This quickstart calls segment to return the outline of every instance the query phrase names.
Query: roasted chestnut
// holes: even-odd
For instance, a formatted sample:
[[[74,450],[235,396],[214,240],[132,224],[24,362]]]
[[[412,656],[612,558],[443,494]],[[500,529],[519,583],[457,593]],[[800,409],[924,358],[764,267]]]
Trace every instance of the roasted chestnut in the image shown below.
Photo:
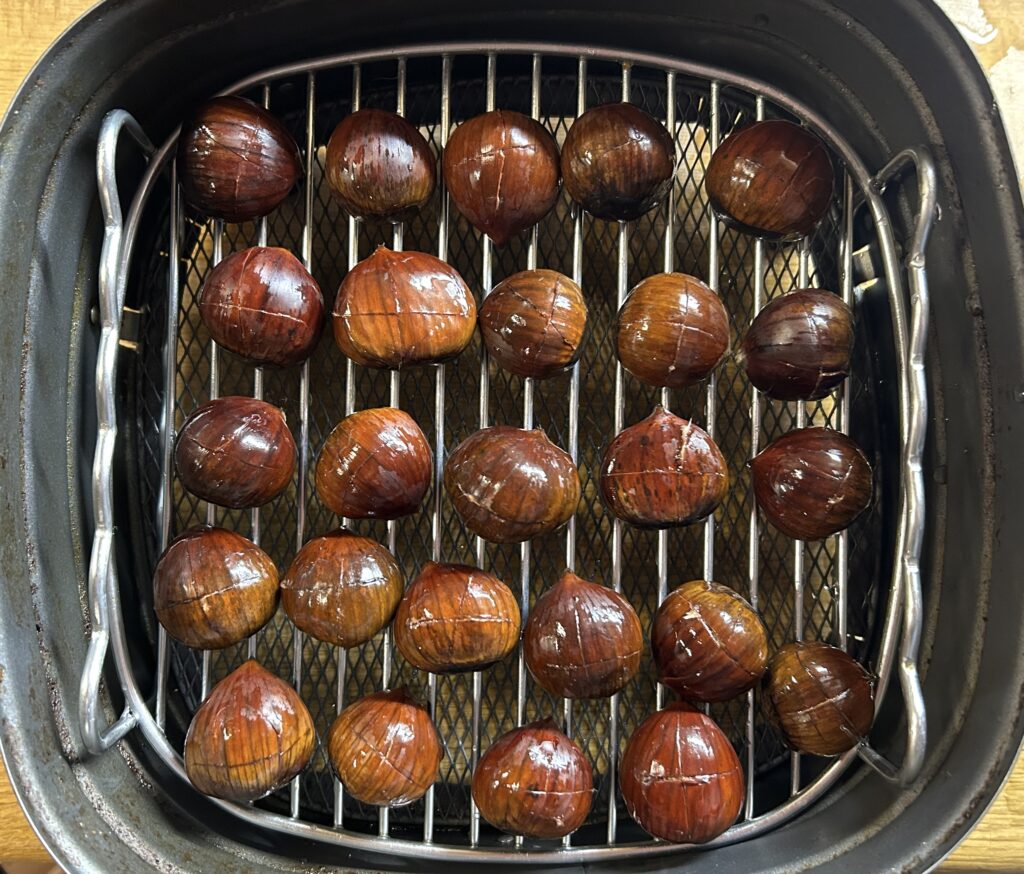
[[[821,756],[835,756],[855,747],[868,735],[874,716],[873,678],[857,661],[840,649],[818,641],[788,643],[776,653],[769,664],[765,686],[769,714],[786,743],[794,750]]]
[[[850,525],[870,504],[872,493],[872,468],[861,450],[850,437],[828,428],[814,427],[791,431],[774,441],[751,461],[752,481],[756,501],[769,521],[786,536],[801,540],[819,540],[836,533]]]
[[[253,542],[239,534],[221,528],[199,527],[187,531],[172,542],[158,561],[154,574],[154,607],[158,620],[172,638],[195,649],[218,649],[240,642],[262,628],[275,615],[278,599],[278,572],[271,558]]]
[[[649,417],[627,428],[614,438],[604,454],[601,471],[600,489],[603,500],[614,515],[636,526],[661,528],[692,523],[712,513],[725,497],[729,484],[729,475],[724,457],[712,438],[700,427],[667,411],[659,405]]]
[[[261,506],[280,494],[291,482],[296,462],[296,447],[282,410],[268,403],[248,397],[226,396],[202,404],[184,422],[175,442],[175,466],[184,487],[199,498],[221,506],[239,509]]]
[[[576,830],[586,819],[591,806],[593,793],[593,774],[589,763],[578,745],[555,727],[554,722],[548,718],[514,729],[498,738],[481,757],[474,771],[472,783],[472,797],[482,817],[493,826],[509,833],[542,839],[560,838]]]
[[[282,607],[297,628],[315,638],[345,648],[357,646],[369,640],[388,624],[402,596],[404,579],[396,560],[386,548],[372,539],[340,529],[308,541],[297,554],[281,582]]]
[[[445,148],[443,159],[444,179],[453,203],[475,228],[488,235],[498,245],[503,245],[512,237],[540,221],[553,208],[559,193],[560,177],[558,149],[553,137],[539,122],[517,112],[506,110],[494,110],[465,121],[453,131]]]
[[[232,222],[242,222],[267,215],[288,196],[302,172],[301,156],[296,142],[280,121],[263,108],[244,98],[227,96],[215,98],[203,104],[180,131],[177,156],[180,181],[184,200],[203,215]]]
[[[186,773],[193,785],[204,794],[236,802],[254,801],[285,785],[305,768],[315,750],[316,738],[313,721],[297,691],[253,660],[248,660],[216,685],[194,715],[185,740],[184,759]]]
[[[464,565],[428,562],[406,590],[395,615],[394,632],[395,645],[406,660],[417,669],[434,673],[456,672],[479,669],[502,659],[514,650],[519,639],[520,613],[516,599],[506,585],[495,577],[477,568]]]
[[[363,108],[351,114],[341,121],[333,131],[326,150],[325,173],[328,183],[347,212],[358,217],[400,220],[424,205],[433,193],[436,181],[435,158],[426,140],[414,125],[397,113],[375,108]]]
[[[675,702],[648,717],[634,732],[621,759],[619,771],[620,788],[628,812],[638,824],[653,836],[675,843],[706,843],[724,832],[737,818],[744,798],[745,786],[743,771],[735,750],[717,724],[708,716],[683,702]]]
[[[617,327],[617,354],[624,367],[641,381],[658,387],[681,388],[695,384],[706,377],[718,365],[728,348],[730,339],[728,314],[715,292],[695,277],[679,273],[664,273],[647,277],[631,290],[618,314]]]
[[[609,588],[586,581],[567,570],[560,578],[537,602],[530,614],[524,631],[523,652],[527,667],[540,686],[555,695],[572,699],[609,697],[622,689],[636,673],[640,664],[643,636],[640,622],[632,606],[622,595]]]
[[[459,354],[471,340],[476,322],[476,306],[472,295],[459,273],[444,261],[423,252],[394,252],[380,245],[373,254],[356,265],[342,282],[333,309],[333,329],[336,342],[344,354],[358,364],[372,367],[398,369],[404,366],[448,360]]]
[[[740,230],[770,239],[796,239],[807,235],[827,213],[832,198],[834,174],[828,153],[821,141],[807,129],[786,120],[768,120],[754,123],[726,138],[711,157],[705,178],[705,185],[711,206],[725,223]]]
[[[473,533],[494,543],[522,542],[540,534],[554,530],[568,521],[575,511],[581,494],[578,471],[570,456],[550,441],[542,429],[525,430],[507,426],[494,426],[476,432],[457,446],[444,466],[444,485],[458,514]]]
[[[736,697],[753,687],[765,672],[768,655],[768,643],[766,630],[758,614],[748,602],[732,590],[715,582],[695,580],[683,584],[668,595],[655,614],[651,632],[651,641],[660,681],[686,699],[705,702],[725,701]]]
[[[639,218],[657,205],[670,190],[675,168],[675,155],[672,137],[661,123],[636,106],[625,102],[595,107],[579,116],[568,131],[561,155],[561,169],[566,189],[571,197],[597,218],[613,221],[629,221]]]
[[[442,755],[441,740],[428,712],[403,689],[371,694],[355,702],[340,713],[331,727],[328,739],[328,753],[338,777],[347,792],[362,803],[381,806],[402,806],[422,797],[437,779]]]

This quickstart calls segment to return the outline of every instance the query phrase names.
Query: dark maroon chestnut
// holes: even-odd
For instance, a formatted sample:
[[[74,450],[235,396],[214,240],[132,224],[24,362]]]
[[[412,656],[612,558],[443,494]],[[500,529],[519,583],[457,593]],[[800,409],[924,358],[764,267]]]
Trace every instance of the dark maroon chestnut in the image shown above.
[[[828,428],[816,427],[790,431],[772,443],[751,461],[752,479],[755,498],[768,520],[786,536],[801,540],[819,540],[845,529],[869,506],[872,494],[872,468],[861,450],[850,437]]]
[[[296,462],[296,448],[282,410],[268,403],[248,397],[227,396],[202,404],[185,421],[176,439],[175,462],[178,475],[186,489],[202,499],[218,505],[237,509],[261,506],[279,495],[291,482]]]
[[[724,222],[737,229],[770,239],[796,239],[807,235],[827,213],[832,198],[834,175],[829,155],[821,141],[807,129],[786,120],[769,120],[755,123],[729,136],[712,155],[705,179],[705,185],[711,206]]]
[[[192,118],[183,125],[178,144],[179,177],[185,201],[203,215],[232,222],[241,222],[265,216],[277,207],[289,194],[302,173],[301,156],[296,142],[280,121],[263,108],[239,96],[216,97],[201,106]]]

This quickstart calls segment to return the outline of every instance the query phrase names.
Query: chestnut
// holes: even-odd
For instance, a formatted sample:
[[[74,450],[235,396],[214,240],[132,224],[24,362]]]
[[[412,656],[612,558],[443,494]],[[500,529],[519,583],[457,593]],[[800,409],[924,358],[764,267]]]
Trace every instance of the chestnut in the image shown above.
[[[874,694],[872,677],[857,661],[840,649],[818,641],[788,643],[776,653],[768,667],[765,686],[769,714],[785,742],[794,750],[821,756],[835,756],[855,747],[867,736],[874,718]]]
[[[645,719],[634,732],[620,761],[619,774],[620,789],[630,816],[651,835],[673,843],[704,843],[720,835],[734,823],[740,811],[745,793],[744,775],[738,756],[724,733],[710,717],[683,702],[675,702]]]
[[[333,310],[334,337],[341,351],[357,364],[371,367],[397,369],[404,366],[443,361],[457,356],[472,339],[476,318],[476,306],[471,292],[457,271],[444,261],[424,252],[394,252],[380,245],[372,255],[357,264],[342,281]]]
[[[743,231],[769,239],[793,240],[808,235],[826,214],[832,200],[834,173],[829,154],[820,140],[805,128],[786,120],[768,120],[754,123],[728,136],[712,155],[705,177],[705,186],[712,209],[726,224]]]
[[[312,718],[296,690],[265,669],[256,660],[248,660],[218,683],[194,715],[184,743],[184,765],[189,780],[203,794],[236,802],[254,801],[285,785],[306,767],[316,747],[316,736]]]
[[[729,473],[724,457],[712,438],[696,424],[676,416],[659,405],[649,417],[625,429],[612,440],[603,457],[600,481],[602,499],[614,515],[636,526],[660,528],[688,524],[711,514],[725,497],[729,484]]]
[[[479,322],[484,345],[497,363],[508,371],[524,377],[545,378],[571,367],[579,357],[587,318],[587,308],[580,286],[562,274],[546,268],[516,273],[496,285],[480,306]]]
[[[217,343],[257,365],[289,366],[306,360],[315,348],[324,322],[324,302],[318,285],[299,260],[285,249],[257,246],[231,255],[216,265],[207,276],[200,291],[198,304],[201,317],[211,336]]]
[[[402,596],[404,582],[403,575],[393,555],[383,546],[372,539],[354,534],[343,528],[308,541],[297,554],[281,581],[281,599],[284,610],[296,627],[318,640],[346,648],[360,645],[373,637],[389,623]]]
[[[505,658],[515,649],[520,633],[520,612],[516,598],[505,584],[490,574],[471,566],[428,562],[406,590],[395,615],[394,643],[407,662],[417,669],[434,673],[458,672],[479,669]]]
[[[645,278],[631,290],[618,314],[616,340],[618,357],[626,369],[643,382],[658,387],[683,388],[701,381],[718,365],[728,348],[730,337],[728,314],[715,292],[695,277],[679,273],[662,273]]]
[[[869,506],[872,495],[872,468],[861,450],[850,437],[828,428],[814,427],[790,431],[773,442],[751,461],[752,481],[755,499],[771,524],[786,536],[800,540],[819,540],[845,529]]]
[[[472,118],[462,123],[452,132],[444,151],[443,160],[444,179],[453,203],[476,229],[486,234],[499,246],[541,220],[553,207],[558,197],[560,182],[559,155],[554,138],[538,121],[516,112],[498,109]]]
[[[241,396],[226,396],[202,404],[185,420],[175,442],[175,466],[184,487],[199,498],[221,506],[238,509],[263,505],[284,491],[291,481],[296,465],[296,446],[281,409],[263,401]]]
[[[494,426],[476,432],[457,446],[445,463],[443,481],[455,510],[473,533],[494,543],[517,543],[556,529],[567,522],[575,511],[580,499],[581,490],[578,471],[570,456],[550,441],[542,429],[525,430],[507,426]]]
[[[473,773],[472,797],[482,817],[493,826],[505,832],[540,839],[560,838],[571,833],[584,823],[590,810],[593,793],[593,776],[591,767],[580,747],[558,729],[549,717],[512,730],[498,738],[481,757]]]
[[[274,210],[289,194],[302,173],[301,155],[297,143],[281,122],[265,109],[246,99],[234,96],[213,98],[202,105],[182,127],[178,142],[177,160],[182,193],[186,202],[203,215],[231,222],[242,222],[262,217]]]
[[[427,710],[402,688],[368,695],[345,708],[336,718],[329,732],[328,753],[339,780],[350,795],[366,804],[384,806],[402,806],[422,797],[437,779],[442,755],[441,739]]]
[[[561,153],[561,170],[566,189],[571,197],[597,218],[613,221],[633,221],[656,206],[670,190],[675,169],[675,152],[672,137],[662,124],[640,108],[628,103],[616,103],[595,107],[577,118],[568,131]]]
[[[406,119],[396,113],[376,108],[363,108],[349,115],[336,126],[328,142],[325,160],[325,173],[328,183],[346,211],[354,216],[399,221],[424,205],[430,198],[436,183],[435,157],[420,131]]]
[[[240,642],[262,628],[275,615],[278,599],[278,572],[270,556],[248,538],[223,528],[199,527],[185,532],[171,543],[158,561],[154,574],[154,607],[158,620],[172,638],[190,647],[198,649],[218,649]]]
[[[694,580],[684,584],[670,593],[656,612],[651,631],[651,643],[660,681],[686,699],[704,702],[719,702],[735,698],[753,687],[764,674],[768,657],[768,642],[766,629],[758,614],[748,602],[730,588],[711,581]]]
[[[622,689],[637,672],[640,664],[643,636],[640,620],[630,603],[620,594],[611,589],[589,582],[566,570],[557,582],[537,602],[530,614],[524,631],[523,651],[526,664],[539,686],[556,695],[571,699],[609,697]]]

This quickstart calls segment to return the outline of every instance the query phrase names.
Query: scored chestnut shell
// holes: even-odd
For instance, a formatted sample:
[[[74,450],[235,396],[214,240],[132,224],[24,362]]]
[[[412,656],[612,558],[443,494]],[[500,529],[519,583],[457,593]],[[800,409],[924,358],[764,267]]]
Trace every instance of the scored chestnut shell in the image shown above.
[[[457,271],[447,263],[427,253],[409,251],[395,252],[380,245],[373,254],[356,265],[342,282],[333,309],[333,328],[335,340],[343,353],[357,364],[373,367],[397,369],[406,366],[447,360],[459,354],[471,340],[476,322],[476,305],[470,290]]]
[[[313,721],[297,691],[253,660],[248,660],[218,683],[194,715],[184,744],[184,762],[187,775],[194,786],[204,794],[236,802],[254,801],[285,785],[306,767],[315,749],[316,739]]]
[[[473,533],[494,543],[517,543],[556,529],[568,521],[579,503],[581,491],[578,471],[570,456],[550,441],[542,429],[525,430],[507,426],[494,426],[476,432],[457,446],[444,466],[444,485],[458,514]]]
[[[278,599],[278,572],[270,556],[250,540],[237,533],[220,528],[198,527],[185,532],[170,544],[158,562],[154,572],[154,607],[158,620],[172,638],[194,649],[218,649],[237,643],[253,634],[269,622],[276,610]]]
[[[756,501],[771,524],[788,537],[800,540],[819,540],[845,529],[869,506],[872,495],[872,468],[860,448],[850,437],[828,428],[815,427],[793,430],[774,441],[751,461],[752,481]]]
[[[183,125],[178,144],[178,162],[179,176],[185,201],[203,215],[232,222],[242,222],[267,215],[287,197],[302,173],[302,164],[298,145],[280,121],[265,109],[244,98],[227,96],[215,98],[201,105],[192,118]]]
[[[725,497],[729,484],[728,468],[721,452],[711,437],[694,423],[674,415],[659,405],[649,417],[627,428],[614,438],[604,454],[601,471],[600,489],[603,500],[614,515],[639,527],[665,527],[683,525],[699,520],[712,513]]]
[[[660,681],[686,699],[705,702],[725,701],[736,697],[753,687],[764,674],[768,657],[768,643],[766,629],[758,614],[748,602],[731,589],[715,582],[695,580],[684,584],[670,593],[655,614],[651,632],[651,641]]]
[[[452,133],[443,154],[444,179],[453,203],[475,228],[488,235],[499,246],[541,220],[553,207],[558,197],[560,182],[559,155],[554,138],[538,121],[516,112],[498,109],[462,122]]]
[[[291,482],[296,463],[296,446],[281,409],[263,401],[241,396],[226,396],[202,404],[185,420],[175,442],[175,466],[184,487],[199,498],[221,506],[238,509],[263,505],[284,491]]]
[[[575,699],[609,697],[622,689],[639,669],[643,640],[641,624],[632,606],[622,595],[609,588],[586,581],[567,570],[561,577],[537,602],[528,618],[524,632],[523,651],[527,667],[542,688],[558,696]]]
[[[506,832],[541,839],[559,838],[571,833],[584,823],[591,807],[593,792],[593,774],[585,755],[576,743],[556,728],[554,722],[548,718],[514,729],[498,738],[481,757],[473,773],[472,797],[482,817],[493,826]]]

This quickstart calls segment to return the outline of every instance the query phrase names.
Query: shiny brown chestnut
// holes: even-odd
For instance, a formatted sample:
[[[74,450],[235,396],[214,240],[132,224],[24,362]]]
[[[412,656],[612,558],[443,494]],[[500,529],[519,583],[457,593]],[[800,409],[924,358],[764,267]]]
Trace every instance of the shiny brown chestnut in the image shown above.
[[[723,732],[710,717],[683,702],[675,702],[644,720],[630,738],[620,763],[619,774],[620,788],[628,812],[638,824],[653,836],[675,843],[706,843],[722,833],[737,819],[745,794],[744,774],[736,752]]]
[[[872,497],[872,468],[860,448],[850,437],[828,428],[814,427],[791,431],[774,441],[751,461],[752,481],[756,501],[771,524],[788,537],[801,540],[819,540],[836,533],[849,526],[869,505]]]
[[[346,211],[354,216],[398,221],[420,208],[429,200],[436,183],[436,162],[428,143],[414,125],[396,113],[376,108],[363,108],[349,115],[336,126],[328,143],[325,160],[325,173],[328,183]]]
[[[517,112],[495,109],[460,124],[452,133],[443,154],[444,179],[453,203],[475,228],[486,234],[499,246],[541,220],[553,207],[559,194],[560,176],[558,148],[553,137],[539,122]]]
[[[730,135],[713,154],[707,169],[705,186],[712,208],[726,224],[743,231],[770,239],[796,239],[807,235],[827,213],[832,198],[834,174],[828,153],[821,141],[807,129],[786,120],[768,120],[755,123]]]
[[[178,474],[186,489],[201,499],[221,506],[239,509],[263,505],[281,493],[291,482],[296,463],[296,447],[282,410],[268,403],[243,396],[226,396],[202,404],[184,422],[175,442],[175,463]]]
[[[556,728],[554,722],[548,718],[514,729],[498,738],[481,757],[474,771],[472,785],[473,799],[482,817],[493,826],[506,832],[541,839],[560,838],[574,831],[585,822],[592,803],[593,789],[593,774],[585,755],[576,743]]]
[[[696,424],[674,415],[659,405],[649,417],[623,431],[613,439],[605,452],[601,468],[600,489],[603,500],[614,515],[639,527],[666,527],[689,524],[711,514],[725,497],[729,484],[729,473],[724,457],[712,438]]]
[[[550,441],[542,429],[525,430],[507,426],[494,426],[476,432],[457,446],[444,466],[444,485],[457,512],[472,532],[494,543],[516,543],[556,529],[568,521],[579,503],[581,488],[577,469],[570,456]]]
[[[280,121],[265,109],[244,98],[227,96],[215,98],[203,104],[182,128],[178,143],[178,161],[179,177],[185,201],[203,215],[232,222],[242,222],[267,215],[287,197],[302,173],[302,161],[297,143]]]
[[[275,615],[278,599],[278,572],[271,558],[252,541],[234,532],[220,528],[200,527],[187,531],[172,542],[158,561],[154,574],[154,607],[158,620],[172,638],[195,649],[218,649],[240,642],[263,627]]]
[[[218,683],[194,715],[184,744],[184,764],[189,779],[199,791],[211,796],[237,802],[254,801],[285,785],[306,767],[315,749],[316,738],[313,720],[297,692],[254,660],[248,660]]]
[[[523,653],[527,667],[540,686],[555,695],[572,699],[609,697],[622,689],[639,669],[643,644],[643,634],[639,618],[627,599],[613,590],[584,580],[567,570],[553,586],[538,600],[527,621],[523,639]]]
[[[715,582],[695,580],[684,584],[670,593],[655,614],[651,632],[651,643],[660,681],[686,699],[704,702],[718,702],[735,698],[753,687],[764,674],[768,657],[768,640],[763,622],[750,604],[734,591]]]
[[[328,739],[328,753],[338,777],[347,792],[365,804],[396,807],[410,803],[423,796],[438,777],[442,748],[438,733],[427,710],[403,689],[369,694],[343,710],[332,725]]]
[[[658,387],[681,388],[695,384],[706,377],[718,364],[729,347],[730,335],[728,314],[715,292],[695,277],[680,273],[662,273],[645,278],[631,290],[618,314],[617,325],[617,354],[624,367],[641,381]]]
[[[380,245],[373,254],[356,265],[342,282],[333,309],[333,328],[335,340],[343,353],[357,364],[373,367],[396,369],[406,366],[447,360],[459,354],[471,340],[476,322],[476,306],[472,295],[459,273],[447,263],[425,252],[394,252]]]

